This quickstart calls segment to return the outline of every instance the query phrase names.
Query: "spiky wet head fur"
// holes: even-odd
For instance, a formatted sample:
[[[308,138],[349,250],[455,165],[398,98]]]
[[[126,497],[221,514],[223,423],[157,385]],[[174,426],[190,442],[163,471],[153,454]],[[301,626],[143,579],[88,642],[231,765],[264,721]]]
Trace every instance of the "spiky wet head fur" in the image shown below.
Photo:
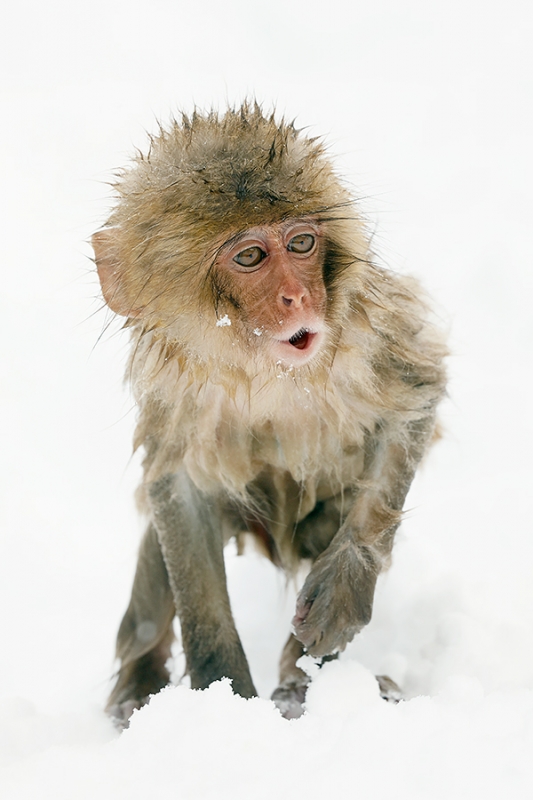
[[[147,232],[155,236],[160,225],[169,216],[173,226],[183,232],[183,237],[201,238],[205,241],[217,238],[227,232],[295,217],[322,213],[347,201],[349,196],[341,186],[324,154],[324,148],[318,140],[303,137],[293,124],[276,121],[273,115],[265,117],[258,106],[245,104],[238,110],[229,110],[222,117],[213,112],[203,115],[196,112],[190,118],[183,114],[180,123],[175,120],[168,131],[161,129],[158,137],[152,137],[148,156],[139,156],[133,170],[126,173],[116,185],[122,203],[109,223],[118,225],[126,218],[130,225],[132,217],[140,227],[143,240]]]
[[[115,185],[120,200],[108,223],[113,241],[114,258],[121,264],[121,288],[132,310],[143,308],[141,316],[144,330],[157,328],[171,341],[188,343],[189,350],[201,358],[204,350],[223,358],[216,345],[224,336],[213,337],[213,307],[220,318],[229,310],[212,266],[218,249],[231,238],[251,227],[303,217],[329,221],[328,240],[338,259],[349,235],[346,230],[346,216],[352,216],[349,232],[355,240],[346,261],[365,258],[367,246],[359,218],[349,211],[350,197],[334,173],[320,141],[304,137],[293,125],[263,114],[258,106],[245,104],[238,110],[229,110],[223,115],[194,113],[191,118],[184,116],[151,140],[148,154],[138,156],[132,169],[125,171]],[[208,349],[203,346],[206,337],[214,340]],[[195,348],[194,341],[203,343],[199,351]],[[199,319],[199,297],[202,315]]]

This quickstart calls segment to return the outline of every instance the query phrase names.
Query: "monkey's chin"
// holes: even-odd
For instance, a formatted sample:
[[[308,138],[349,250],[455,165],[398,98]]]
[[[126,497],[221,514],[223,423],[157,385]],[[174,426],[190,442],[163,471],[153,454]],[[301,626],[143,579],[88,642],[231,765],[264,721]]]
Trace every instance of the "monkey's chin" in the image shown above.
[[[306,328],[302,328],[287,340],[276,340],[273,346],[273,354],[277,360],[288,366],[300,367],[309,362],[320,350],[324,333]]]

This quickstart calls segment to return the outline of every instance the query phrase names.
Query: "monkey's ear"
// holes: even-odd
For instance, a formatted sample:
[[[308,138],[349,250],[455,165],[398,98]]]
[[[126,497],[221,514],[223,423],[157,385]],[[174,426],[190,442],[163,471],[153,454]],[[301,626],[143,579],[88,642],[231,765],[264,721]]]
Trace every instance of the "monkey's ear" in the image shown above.
[[[125,289],[123,277],[123,266],[119,260],[117,244],[113,227],[96,232],[92,237],[92,244],[95,254],[95,261],[104,299],[111,310],[121,316],[138,317],[142,310],[133,308]]]

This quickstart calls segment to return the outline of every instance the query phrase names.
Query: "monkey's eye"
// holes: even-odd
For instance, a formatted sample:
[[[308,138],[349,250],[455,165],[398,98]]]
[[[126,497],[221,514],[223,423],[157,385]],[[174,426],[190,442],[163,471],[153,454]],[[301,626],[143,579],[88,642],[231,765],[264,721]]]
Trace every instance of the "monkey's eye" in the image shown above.
[[[311,234],[306,233],[294,236],[289,242],[286,249],[292,252],[305,254],[309,252],[313,249],[315,242],[315,237]]]
[[[239,265],[246,268],[252,268],[256,266],[266,257],[266,253],[258,246],[254,246],[246,249],[237,254],[233,259]]]

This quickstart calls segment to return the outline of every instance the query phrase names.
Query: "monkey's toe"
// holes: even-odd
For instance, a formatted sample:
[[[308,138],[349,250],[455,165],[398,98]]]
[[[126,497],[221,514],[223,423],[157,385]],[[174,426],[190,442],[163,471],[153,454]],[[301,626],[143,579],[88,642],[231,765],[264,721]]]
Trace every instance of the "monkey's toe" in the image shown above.
[[[343,651],[347,645],[361,629],[363,625],[351,624],[343,617],[340,621],[335,618],[328,618],[321,605],[317,603],[309,606],[309,611],[304,615],[297,612],[292,621],[293,629],[296,637],[304,646],[306,653],[314,657],[320,658],[336,654]]]

